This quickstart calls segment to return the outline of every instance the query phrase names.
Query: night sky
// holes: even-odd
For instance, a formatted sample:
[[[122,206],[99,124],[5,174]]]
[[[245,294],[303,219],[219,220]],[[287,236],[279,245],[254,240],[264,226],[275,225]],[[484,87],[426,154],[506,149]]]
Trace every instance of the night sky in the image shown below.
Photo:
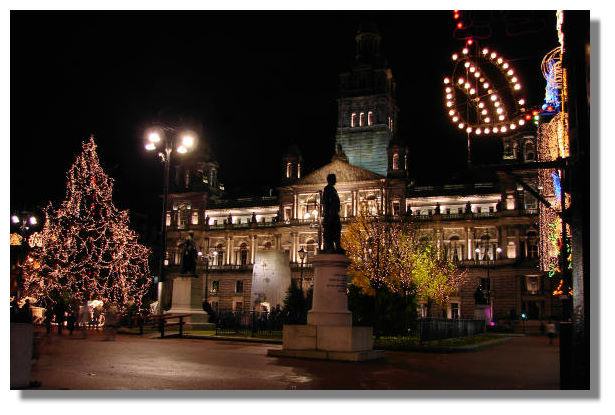
[[[64,196],[65,174],[86,137],[95,134],[103,167],[116,181],[114,199],[117,206],[148,215],[156,222],[159,217],[159,196],[162,185],[162,165],[143,149],[143,130],[155,120],[183,120],[188,124],[201,123],[200,149],[210,146],[221,166],[221,178],[229,190],[256,194],[279,184],[281,156],[289,144],[298,144],[303,153],[305,170],[309,171],[328,162],[333,153],[337,114],[338,73],[348,69],[354,58],[354,36],[361,22],[376,22],[383,37],[383,51],[397,79],[400,135],[410,146],[410,171],[418,181],[446,176],[465,165],[465,135],[451,125],[443,107],[442,78],[453,68],[449,56],[464,44],[454,36],[452,12],[286,12],[217,12],[129,13],[11,12],[11,209],[40,207],[50,200],[58,203]],[[475,18],[488,18],[490,34],[479,43],[497,50],[514,63],[531,104],[541,105],[545,86],[539,67],[543,55],[557,45],[554,11],[474,14]],[[500,157],[494,138],[475,139],[473,150],[482,161]]]

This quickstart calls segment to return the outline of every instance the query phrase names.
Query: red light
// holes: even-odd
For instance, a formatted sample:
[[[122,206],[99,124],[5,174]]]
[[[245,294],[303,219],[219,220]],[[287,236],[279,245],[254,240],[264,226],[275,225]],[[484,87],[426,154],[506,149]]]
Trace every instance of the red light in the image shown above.
[[[464,28],[463,27],[463,23],[461,22],[460,22],[457,24],[457,28],[460,29]]]
[[[551,106],[547,106],[547,111],[552,112],[553,111],[553,107]]]
[[[457,12],[456,14],[455,12],[454,17],[455,20],[459,18],[459,14]]]
[[[526,116],[525,114],[525,119],[528,120],[529,120],[533,117],[531,115],[527,114]]]
[[[467,40],[467,45],[472,45],[473,43],[473,39],[471,38]]]

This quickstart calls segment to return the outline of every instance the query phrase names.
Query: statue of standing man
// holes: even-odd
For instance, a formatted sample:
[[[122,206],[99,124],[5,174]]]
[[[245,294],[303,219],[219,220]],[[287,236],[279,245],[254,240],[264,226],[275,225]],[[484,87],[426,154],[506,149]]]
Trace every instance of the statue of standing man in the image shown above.
[[[321,201],[322,205],[323,217],[322,222],[324,244],[322,253],[345,253],[340,244],[341,234],[341,223],[339,214],[340,208],[340,200],[337,192],[334,186],[336,183],[336,178],[335,174],[329,174],[327,178],[328,185],[324,188]]]
[[[196,268],[198,251],[195,243],[193,239],[193,234],[191,231],[182,244],[182,249],[181,274],[189,274],[196,275]]]

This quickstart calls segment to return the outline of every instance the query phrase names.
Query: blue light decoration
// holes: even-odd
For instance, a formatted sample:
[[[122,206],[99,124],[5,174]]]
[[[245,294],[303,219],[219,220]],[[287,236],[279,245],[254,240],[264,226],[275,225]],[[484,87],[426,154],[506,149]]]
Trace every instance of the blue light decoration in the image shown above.
[[[550,113],[555,113],[560,111],[561,107],[560,93],[561,87],[561,67],[560,58],[561,54],[558,47],[545,56],[542,66],[543,75],[546,79],[545,98],[542,107],[543,112]]]
[[[553,184],[554,192],[556,199],[557,200],[561,200],[561,179],[559,174],[556,170],[551,173]]]

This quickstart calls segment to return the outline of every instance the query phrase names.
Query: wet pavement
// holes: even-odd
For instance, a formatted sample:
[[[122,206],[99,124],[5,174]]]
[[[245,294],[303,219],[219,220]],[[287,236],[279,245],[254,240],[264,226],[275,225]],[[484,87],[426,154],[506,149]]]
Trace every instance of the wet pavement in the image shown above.
[[[385,360],[357,363],[267,357],[267,349],[282,346],[228,341],[166,338],[154,339],[130,335],[118,335],[115,341],[105,341],[101,334],[94,333],[86,339],[54,335],[42,342],[39,351],[39,358],[33,367],[32,379],[42,382],[40,389],[136,389],[140,390],[161,389],[187,390],[192,389],[263,390],[314,389],[338,390],[359,389],[383,390],[396,389],[558,389],[559,374],[557,345],[549,345],[545,337],[516,337],[511,340],[479,351],[447,354],[407,352],[387,352]]]

